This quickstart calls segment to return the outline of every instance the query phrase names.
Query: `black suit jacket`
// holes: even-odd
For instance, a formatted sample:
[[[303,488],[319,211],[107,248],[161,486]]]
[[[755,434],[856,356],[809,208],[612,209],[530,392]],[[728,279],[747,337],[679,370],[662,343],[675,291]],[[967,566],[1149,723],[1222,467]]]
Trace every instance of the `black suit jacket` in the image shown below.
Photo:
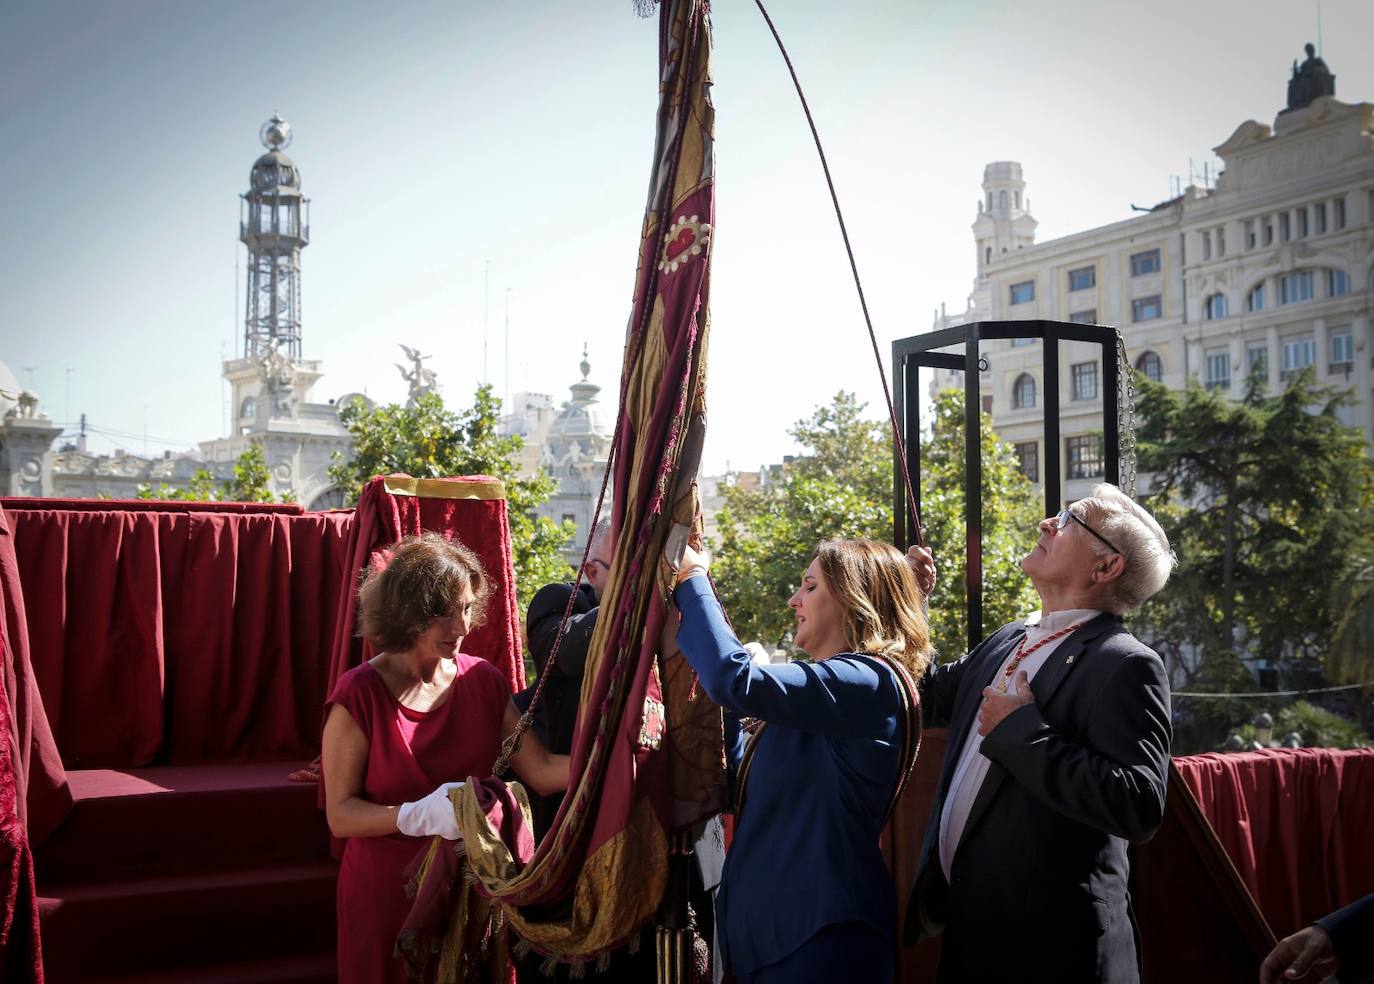
[[[567,629],[559,649],[556,664],[550,674],[539,702],[533,711],[535,732],[552,753],[570,754],[587,654],[599,610],[594,590],[583,582],[579,587]],[[536,593],[527,611],[526,620],[527,643],[535,663],[537,676],[541,676],[550,656],[573,586],[566,582],[547,585]],[[551,825],[563,798],[562,792],[542,796],[529,791],[536,838],[542,838]],[[523,713],[533,699],[534,686],[514,696],[515,705]]]
[[[949,727],[949,742],[905,927],[907,943],[944,930],[938,981],[993,981],[1138,982],[1138,933],[1129,898],[1127,845],[1149,839],[1162,822],[1171,735],[1169,689],[1161,657],[1134,638],[1114,615],[1100,615],[1065,639],[1031,681],[1036,702],[1012,712],[983,740],[981,751],[992,763],[974,801],[947,882],[937,852],[940,821],[951,778],[981,700],[981,692],[1026,632],[1020,621],[1004,627],[960,660],[934,668],[921,683],[926,724]]]
[[[1316,921],[1330,936],[1340,964],[1338,977],[1342,984],[1362,984],[1374,980],[1374,893],[1359,900]]]

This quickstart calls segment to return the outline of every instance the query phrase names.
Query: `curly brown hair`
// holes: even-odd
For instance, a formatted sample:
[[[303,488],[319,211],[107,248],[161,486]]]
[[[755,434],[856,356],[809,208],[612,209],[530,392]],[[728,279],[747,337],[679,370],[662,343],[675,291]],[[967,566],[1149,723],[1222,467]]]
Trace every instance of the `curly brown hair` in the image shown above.
[[[406,537],[389,550],[389,559],[383,564],[370,566],[364,575],[358,593],[359,609],[359,633],[380,651],[402,651],[410,648],[435,619],[450,617],[456,613],[463,587],[470,586],[475,596],[470,624],[473,629],[482,624],[493,587],[475,553],[458,541],[431,532]]]

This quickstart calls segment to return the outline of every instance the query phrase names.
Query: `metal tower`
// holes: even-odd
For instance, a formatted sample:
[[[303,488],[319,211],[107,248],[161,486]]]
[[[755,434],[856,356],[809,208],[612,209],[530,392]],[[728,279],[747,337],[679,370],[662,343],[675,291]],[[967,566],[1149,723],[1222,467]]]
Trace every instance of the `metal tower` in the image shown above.
[[[301,344],[300,253],[309,240],[309,202],[300,192],[300,173],[293,161],[281,152],[291,141],[291,127],[277,114],[260,128],[259,138],[268,151],[253,164],[249,191],[241,197],[240,238],[248,250],[248,274],[243,357],[259,359],[276,353],[293,360],[302,358]]]

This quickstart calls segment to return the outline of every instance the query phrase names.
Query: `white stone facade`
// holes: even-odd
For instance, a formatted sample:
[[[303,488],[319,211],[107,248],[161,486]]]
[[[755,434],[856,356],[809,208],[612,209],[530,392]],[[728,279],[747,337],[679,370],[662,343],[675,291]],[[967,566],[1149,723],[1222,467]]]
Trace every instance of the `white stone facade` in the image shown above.
[[[1004,193],[1014,202],[1025,194],[1019,167],[1006,161],[988,166],[974,230],[978,251],[978,275],[963,315],[936,315],[934,329],[983,320],[1049,319],[1120,326],[1132,364],[1173,387],[1190,379],[1240,395],[1250,374],[1259,374],[1271,392],[1306,364],[1315,367],[1317,383],[1352,389],[1356,398],[1345,417],[1374,442],[1374,386],[1370,304],[1374,293],[1374,103],[1347,104],[1325,96],[1305,108],[1281,112],[1273,127],[1248,121],[1215,150],[1225,164],[1214,189],[1190,187],[1181,196],[1127,220],[1038,244],[1033,243],[1033,218],[999,202]],[[1041,482],[1044,467],[1041,345],[989,340],[981,346],[989,368],[980,374],[981,392],[1000,436],[1018,445],[1025,467]],[[1098,346],[1072,342],[1060,346],[1061,464],[1066,502],[1083,496],[1101,476],[1090,435],[1102,428],[1103,393],[1115,394],[1112,381],[1103,379]],[[959,373],[936,371],[935,388],[963,385]]]
[[[527,475],[547,474],[558,483],[550,500],[540,506],[537,515],[559,522],[572,521],[577,531],[562,553],[572,566],[580,562],[608,462],[614,427],[613,411],[608,411],[597,398],[602,387],[588,381],[591,368],[584,351],[580,380],[570,386],[570,399],[555,411],[551,397],[541,393],[519,393],[511,402],[516,409],[502,417],[499,431],[504,435],[521,435],[525,443],[519,463],[521,472]],[[608,485],[601,515],[609,519],[613,498],[613,489]]]
[[[277,150],[270,150],[252,168],[249,219],[239,227],[252,259],[267,248],[263,243],[290,245],[291,275],[266,278],[272,289],[263,301],[250,269],[244,357],[224,361],[223,376],[231,383],[234,419],[228,436],[200,443],[198,453],[148,458],[130,454],[96,455],[86,452],[84,438],[54,452],[52,445],[63,429],[36,413],[37,396],[27,411],[2,395],[18,385],[0,364],[0,494],[37,496],[134,498],[142,485],[182,486],[200,469],[208,469],[219,482],[232,481],[237,458],[254,444],[262,447],[274,495],[288,494],[311,510],[343,505],[343,494],[331,485],[327,472],[334,451],[349,455],[353,440],[339,420],[339,412],[356,394],[326,403],[311,402],[312,389],[322,375],[321,363],[291,355],[300,346],[298,277],[300,248],[308,242],[308,229],[299,217],[299,170]],[[276,116],[264,126],[264,141],[273,147],[286,143],[289,127]],[[290,220],[284,220],[279,198],[290,198]],[[290,297],[277,297],[289,281]],[[264,194],[273,208],[263,211]]]

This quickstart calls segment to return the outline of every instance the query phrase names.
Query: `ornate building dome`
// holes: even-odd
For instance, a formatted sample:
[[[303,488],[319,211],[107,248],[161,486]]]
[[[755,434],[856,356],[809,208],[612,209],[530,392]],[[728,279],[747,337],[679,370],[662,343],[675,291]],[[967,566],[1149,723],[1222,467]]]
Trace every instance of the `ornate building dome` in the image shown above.
[[[250,174],[251,187],[256,192],[268,194],[286,194],[299,193],[301,182],[299,169],[289,157],[279,151],[273,150],[263,155],[255,161]]]
[[[583,359],[579,366],[583,378],[570,386],[571,397],[550,426],[548,437],[549,443],[557,445],[572,440],[589,437],[610,439],[613,421],[597,399],[601,387],[588,381],[591,367],[584,348]]]

